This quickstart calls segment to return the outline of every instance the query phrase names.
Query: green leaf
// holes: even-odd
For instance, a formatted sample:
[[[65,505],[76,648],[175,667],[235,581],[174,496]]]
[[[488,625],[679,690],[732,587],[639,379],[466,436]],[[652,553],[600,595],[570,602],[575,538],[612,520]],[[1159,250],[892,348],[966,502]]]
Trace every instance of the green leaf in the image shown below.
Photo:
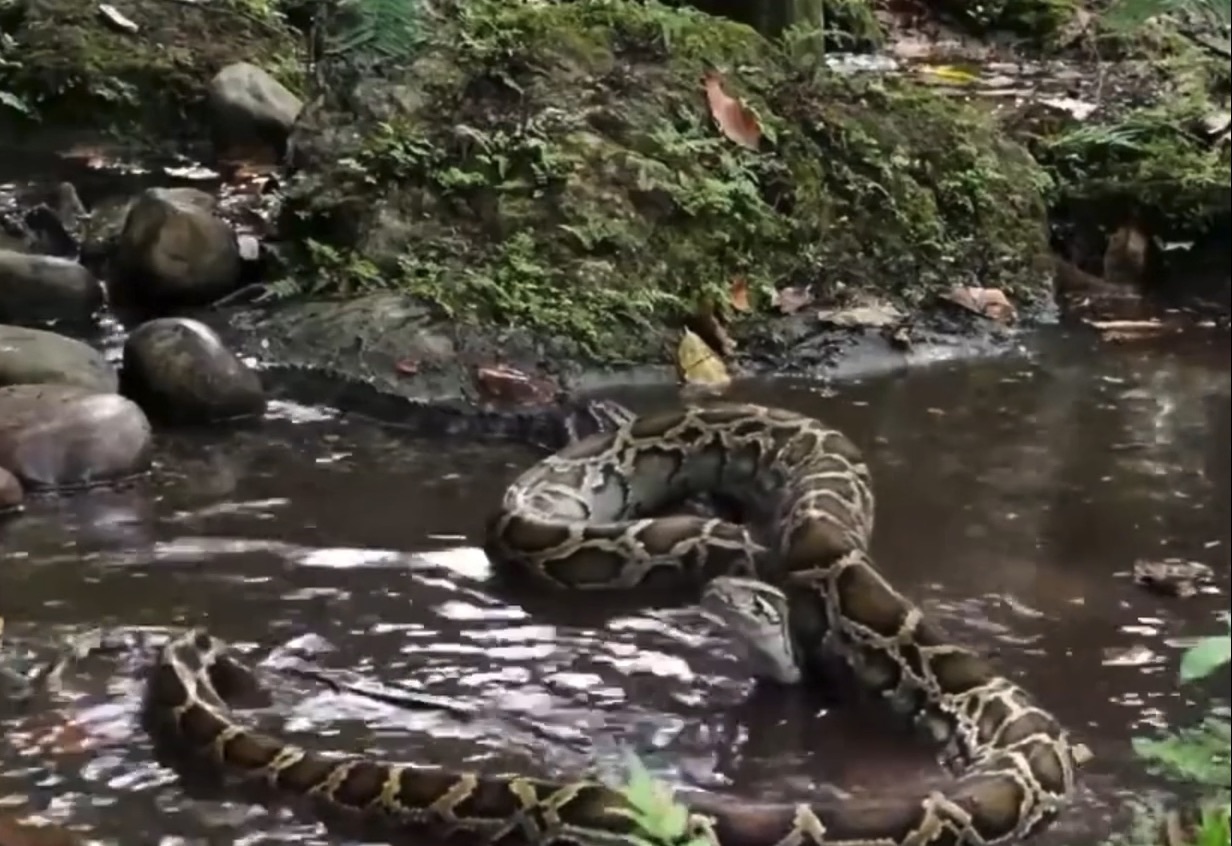
[[[1232,635],[1205,637],[1184,653],[1180,666],[1180,680],[1184,683],[1204,678],[1232,660]]]

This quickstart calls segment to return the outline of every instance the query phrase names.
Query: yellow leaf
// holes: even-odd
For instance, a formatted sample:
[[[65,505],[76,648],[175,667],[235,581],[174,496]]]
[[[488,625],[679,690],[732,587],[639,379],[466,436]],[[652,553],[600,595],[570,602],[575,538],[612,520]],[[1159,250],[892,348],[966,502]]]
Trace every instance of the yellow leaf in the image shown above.
[[[916,67],[919,72],[938,77],[946,81],[959,84],[970,84],[978,81],[978,75],[954,66],[944,65],[922,65]]]
[[[677,350],[677,364],[678,374],[686,384],[719,387],[729,384],[731,379],[723,362],[709,345],[693,332],[685,328]]]

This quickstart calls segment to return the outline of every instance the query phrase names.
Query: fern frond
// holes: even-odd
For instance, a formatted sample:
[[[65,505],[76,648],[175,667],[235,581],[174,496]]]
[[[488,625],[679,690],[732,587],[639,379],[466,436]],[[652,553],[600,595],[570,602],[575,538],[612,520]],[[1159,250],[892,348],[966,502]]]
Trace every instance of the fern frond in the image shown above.
[[[326,38],[326,53],[332,56],[360,59],[401,62],[411,58],[419,42],[421,0],[348,0],[340,10],[345,22]]]

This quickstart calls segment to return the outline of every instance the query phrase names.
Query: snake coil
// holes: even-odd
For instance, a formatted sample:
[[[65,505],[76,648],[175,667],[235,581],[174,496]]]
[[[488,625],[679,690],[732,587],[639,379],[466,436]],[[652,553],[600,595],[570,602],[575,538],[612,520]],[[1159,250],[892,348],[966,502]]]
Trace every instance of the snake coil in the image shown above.
[[[809,417],[756,405],[719,404],[632,418],[612,432],[583,438],[534,465],[511,484],[488,528],[487,552],[500,565],[565,589],[617,589],[652,584],[702,584],[718,576],[750,577],[778,586],[789,601],[792,637],[802,648],[802,661],[841,659],[861,685],[941,743],[956,777],[944,788],[791,804],[760,804],[724,798],[690,800],[689,832],[719,846],[989,846],[1024,841],[1050,824],[1073,797],[1077,769],[1089,756],[1048,711],[976,653],[951,642],[879,573],[868,554],[874,507],[870,474],[858,448],[841,433]],[[226,702],[239,681],[241,666],[207,632],[193,631],[161,648],[151,668],[143,712],[154,739],[188,757],[280,796],[301,799],[323,820],[387,839],[407,835],[505,846],[645,846],[654,842],[622,793],[593,780],[553,780],[323,755],[253,731],[237,723]],[[664,506],[696,494],[721,494],[740,502],[751,517],[746,526],[702,516],[649,517]]]

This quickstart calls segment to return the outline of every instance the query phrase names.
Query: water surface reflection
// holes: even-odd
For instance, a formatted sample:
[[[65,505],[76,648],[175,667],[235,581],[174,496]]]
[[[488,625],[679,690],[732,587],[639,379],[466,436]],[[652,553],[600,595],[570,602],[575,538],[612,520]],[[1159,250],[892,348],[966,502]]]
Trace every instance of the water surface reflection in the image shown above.
[[[163,625],[202,622],[254,654],[282,661],[300,654],[390,691],[409,690],[450,698],[456,712],[413,711],[277,675],[272,706],[248,715],[258,724],[318,744],[492,770],[581,771],[628,743],[675,781],[765,798],[799,796],[828,781],[852,790],[879,790],[936,773],[930,750],[885,727],[875,715],[828,709],[815,697],[753,690],[719,636],[686,611],[628,598],[510,596],[489,585],[487,560],[473,546],[502,485],[535,456],[510,445],[414,442],[373,423],[281,405],[263,427],[213,435],[162,435],[154,477],[135,488],[42,504],[1,529],[0,610],[18,643],[102,624]],[[1189,715],[1207,689],[1176,691],[1173,668],[1186,638],[1213,631],[1228,588],[1232,411],[1228,344],[1196,338],[1187,348],[1091,350],[1083,344],[1051,345],[1034,358],[936,369],[834,388],[765,384],[741,388],[735,395],[812,412],[848,430],[870,454],[879,496],[875,553],[892,580],[963,640],[991,651],[1096,751],[1080,808],[1043,843],[1091,842],[1127,796],[1153,784],[1131,757],[1129,736]],[[58,715],[6,714],[0,762],[0,796],[23,796],[47,817],[88,827],[96,838],[127,843],[327,843],[315,827],[258,809],[186,800],[131,724],[136,691],[132,661],[98,658],[71,676],[71,694]],[[1136,557],[1191,557],[1216,567],[1219,593],[1176,602],[1133,587],[1128,572]],[[630,404],[654,407],[662,398],[642,391]]]

